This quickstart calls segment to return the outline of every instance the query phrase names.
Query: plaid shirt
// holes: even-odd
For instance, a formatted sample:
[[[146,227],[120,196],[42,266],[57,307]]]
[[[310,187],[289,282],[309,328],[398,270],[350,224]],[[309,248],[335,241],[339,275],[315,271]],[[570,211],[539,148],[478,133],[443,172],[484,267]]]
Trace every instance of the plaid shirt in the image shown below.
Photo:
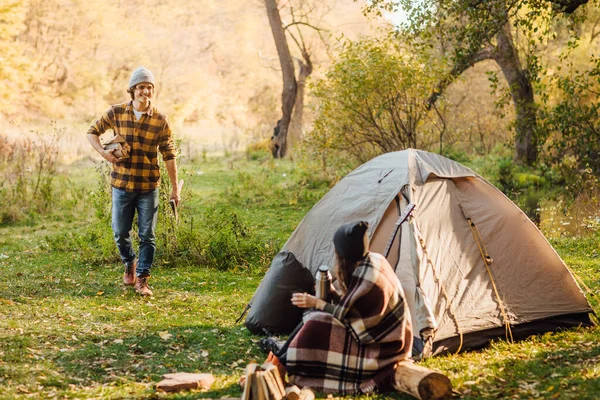
[[[107,129],[112,129],[114,133],[123,136],[131,148],[129,158],[113,165],[113,170],[111,174],[111,186],[130,192],[146,192],[158,187],[160,182],[160,171],[158,163],[158,151],[160,151],[164,161],[175,159],[176,155],[171,130],[165,115],[160,113],[157,109],[151,106],[146,114],[143,114],[139,121],[136,121],[133,111],[132,100],[130,102],[114,105],[107,111],[88,130],[87,134],[102,135]]]

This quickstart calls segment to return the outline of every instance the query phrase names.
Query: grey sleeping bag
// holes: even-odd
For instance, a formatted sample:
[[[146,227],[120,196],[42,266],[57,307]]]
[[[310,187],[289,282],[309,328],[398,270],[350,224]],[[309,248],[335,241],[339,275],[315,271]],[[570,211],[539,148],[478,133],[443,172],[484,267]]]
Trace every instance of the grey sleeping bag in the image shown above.
[[[291,304],[291,295],[296,292],[305,292],[314,294],[314,278],[309,270],[302,265],[290,251],[282,251],[274,257],[270,267],[249,303],[249,311],[245,323],[248,330],[254,334],[289,334],[301,322],[303,310]]]

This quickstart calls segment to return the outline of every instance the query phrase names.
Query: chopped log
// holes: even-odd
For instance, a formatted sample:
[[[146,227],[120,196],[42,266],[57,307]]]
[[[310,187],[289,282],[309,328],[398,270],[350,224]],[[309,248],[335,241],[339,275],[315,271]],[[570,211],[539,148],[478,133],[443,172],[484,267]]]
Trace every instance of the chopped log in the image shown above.
[[[174,392],[192,389],[210,389],[215,380],[214,376],[211,374],[203,374],[179,372],[181,373],[172,373],[163,375],[163,380],[157,384],[157,389],[166,392]]]
[[[252,392],[253,376],[258,366],[256,363],[249,363],[246,367],[244,386],[242,395],[241,400],[250,400],[252,396]]]
[[[394,379],[394,388],[399,391],[409,394],[420,400],[431,400],[450,399],[452,396],[452,386],[448,377],[425,367],[414,364],[412,361],[404,361],[397,364]]]
[[[300,392],[299,399],[300,400],[315,400],[315,396],[312,390],[308,387],[303,387]]]
[[[300,392],[300,398],[297,400],[315,400],[315,395],[311,389],[307,386],[304,386]]]
[[[295,385],[291,385],[286,388],[286,394],[285,398],[288,400],[315,400],[315,395],[309,387],[304,387],[300,389]]]
[[[301,390],[295,385],[290,385],[292,386],[288,386],[285,390],[285,398],[288,400],[297,400],[299,399]]]
[[[285,389],[278,369],[272,362],[268,362],[261,365],[262,370],[266,373],[264,375],[269,391],[269,397],[273,400],[282,400],[285,396]]]

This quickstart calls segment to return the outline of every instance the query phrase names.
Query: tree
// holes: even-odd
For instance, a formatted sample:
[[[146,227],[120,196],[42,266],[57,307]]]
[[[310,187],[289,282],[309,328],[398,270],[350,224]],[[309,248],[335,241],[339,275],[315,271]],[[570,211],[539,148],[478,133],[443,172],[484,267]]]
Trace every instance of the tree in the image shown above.
[[[578,185],[574,180],[583,180],[582,173],[589,169],[592,175],[600,178],[600,102],[598,98],[600,91],[600,58],[592,58],[590,69],[583,71],[574,71],[571,65],[567,65],[566,72],[561,72],[553,77],[560,92],[556,102],[542,109],[544,129],[549,138],[549,154],[551,162],[558,167],[564,175],[569,174],[571,178],[578,177],[570,180],[569,185]]]
[[[304,103],[306,84],[308,77],[313,73],[313,64],[311,56],[311,51],[299,26],[307,26],[320,33],[321,29],[313,26],[310,22],[310,14],[311,10],[306,11],[301,8],[299,14],[291,7],[291,11],[292,22],[284,28],[298,48],[301,54],[301,58],[295,58],[298,65],[297,90],[296,101],[294,107],[289,134],[292,143],[299,141],[303,130],[304,107]],[[290,29],[295,27],[295,33]],[[307,4],[303,2],[301,6]]]
[[[278,135],[273,135],[272,142],[273,142],[272,153],[275,158],[281,158],[285,156],[287,149],[287,135],[294,105],[296,100],[297,88],[297,84],[294,69],[293,60],[288,45],[276,0],[265,0],[266,8],[281,67],[283,81],[282,98],[282,117],[278,125]]]
[[[331,9],[321,1],[311,0],[297,0],[285,3],[285,7],[281,4],[281,10],[285,10],[286,15],[290,22],[282,26],[286,45],[281,40],[281,31],[273,35],[277,46],[280,63],[284,77],[284,93],[286,79],[291,87],[288,53],[290,55],[288,39],[290,44],[295,44],[294,48],[299,55],[292,58],[298,65],[297,74],[295,75],[296,89],[295,101],[292,107],[293,111],[288,128],[282,129],[285,125],[287,110],[283,110],[283,117],[279,120],[275,131],[278,135],[273,135],[273,150],[281,151],[281,142],[285,142],[286,150],[289,145],[300,141],[303,129],[305,89],[308,78],[313,73],[313,54],[317,45],[317,41],[329,48],[323,33],[327,31],[320,26],[324,17]],[[276,15],[274,20],[276,24],[282,23],[278,8],[279,23]],[[279,49],[287,46],[287,54],[283,48],[283,60]],[[284,71],[284,64],[288,70]],[[276,29],[280,31],[277,24]],[[290,66],[293,68],[293,61]],[[274,156],[278,157],[275,152]]]
[[[347,41],[335,62],[327,71],[325,78],[316,82],[312,92],[318,101],[318,114],[314,123],[314,128],[309,134],[309,140],[316,150],[323,153],[330,151],[346,153],[356,160],[364,162],[379,154],[410,148],[431,148],[438,140],[432,133],[435,129],[434,124],[444,118],[442,113],[438,114],[428,109],[427,98],[440,76],[439,68],[434,59],[428,58],[425,53],[416,54],[401,46],[391,34],[380,38],[372,38],[354,42]]]
[[[408,14],[408,21],[403,27],[406,34],[416,42],[424,46],[431,46],[434,41],[439,52],[448,52],[451,66],[448,73],[439,83],[429,98],[430,105],[434,104],[442,92],[462,73],[477,63],[484,60],[493,60],[498,64],[507,82],[515,112],[515,159],[519,162],[530,164],[536,163],[538,153],[537,128],[537,107],[534,96],[534,85],[539,79],[540,63],[535,51],[543,39],[539,37],[537,21],[544,20],[548,21],[557,13],[571,13],[588,0],[491,0],[487,1],[473,0],[438,0],[431,2],[415,2],[407,0],[373,0],[368,8],[374,12],[395,11],[401,8]],[[521,32],[528,40],[525,47],[520,47],[514,37],[513,31]],[[549,36],[551,31],[545,28],[541,34]]]

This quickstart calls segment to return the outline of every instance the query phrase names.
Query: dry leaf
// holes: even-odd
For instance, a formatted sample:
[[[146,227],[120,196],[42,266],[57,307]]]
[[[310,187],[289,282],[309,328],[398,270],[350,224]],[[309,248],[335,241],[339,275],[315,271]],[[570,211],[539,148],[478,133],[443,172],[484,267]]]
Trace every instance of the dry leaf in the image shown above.
[[[123,343],[123,339],[116,339],[112,342],[116,344],[121,344]]]
[[[104,291],[98,291],[96,295],[98,296],[102,296],[104,293]]]
[[[167,331],[162,331],[158,333],[161,338],[161,339],[165,340],[169,340],[173,335],[171,334]]]
[[[204,358],[208,357],[209,354],[208,351],[204,350],[200,350],[200,356]]]

